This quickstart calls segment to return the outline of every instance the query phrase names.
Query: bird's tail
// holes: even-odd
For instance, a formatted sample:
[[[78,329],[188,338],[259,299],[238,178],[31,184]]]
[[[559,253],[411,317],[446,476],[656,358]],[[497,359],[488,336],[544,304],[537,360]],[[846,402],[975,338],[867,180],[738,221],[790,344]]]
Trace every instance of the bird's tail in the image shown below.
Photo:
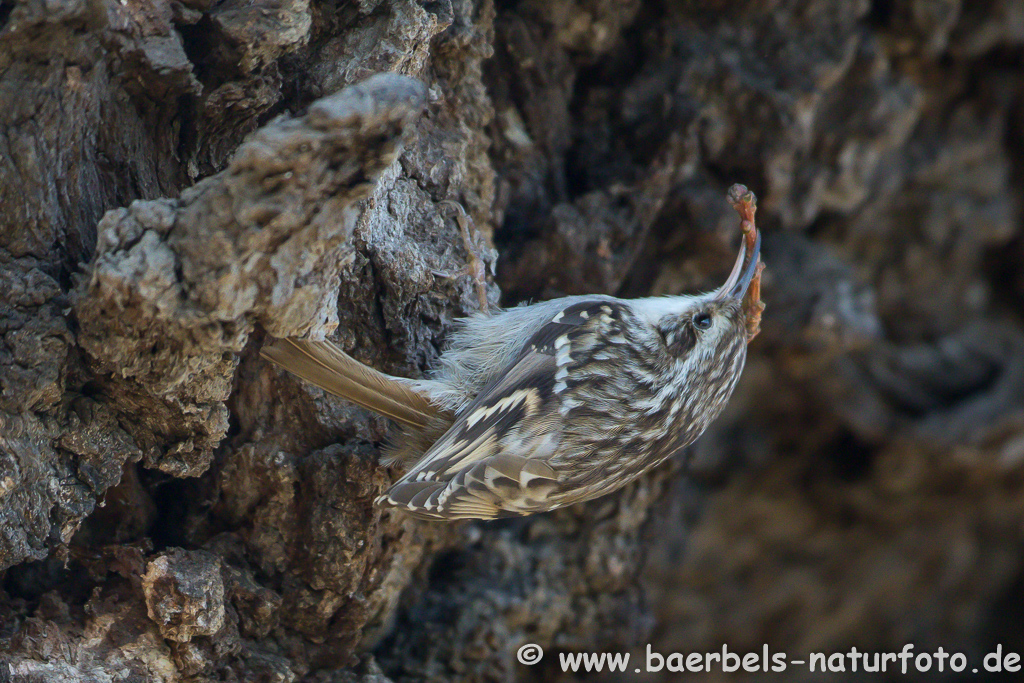
[[[421,430],[429,426],[439,411],[425,396],[411,387],[409,382],[380,372],[355,360],[329,341],[316,341],[288,338],[276,340],[261,350],[261,356],[279,365],[290,372],[328,392],[408,426]]]

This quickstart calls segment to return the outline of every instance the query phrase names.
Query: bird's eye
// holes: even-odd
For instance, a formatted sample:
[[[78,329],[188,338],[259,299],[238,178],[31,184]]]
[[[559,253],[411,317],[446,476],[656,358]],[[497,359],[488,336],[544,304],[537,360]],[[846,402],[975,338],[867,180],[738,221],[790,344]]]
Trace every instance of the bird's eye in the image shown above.
[[[692,322],[695,328],[702,330],[706,330],[711,327],[712,323],[711,315],[705,312],[701,312],[693,317]]]

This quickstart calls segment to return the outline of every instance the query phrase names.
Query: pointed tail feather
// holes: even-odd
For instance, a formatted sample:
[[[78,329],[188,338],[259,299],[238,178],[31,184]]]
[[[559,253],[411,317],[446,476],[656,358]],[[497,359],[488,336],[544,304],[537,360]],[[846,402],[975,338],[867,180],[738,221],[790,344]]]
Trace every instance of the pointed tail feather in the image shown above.
[[[400,380],[369,367],[353,359],[334,344],[327,341],[320,342],[289,338],[276,340],[261,350],[261,356],[326,391],[406,425],[419,429],[425,428],[438,411],[425,397]]]

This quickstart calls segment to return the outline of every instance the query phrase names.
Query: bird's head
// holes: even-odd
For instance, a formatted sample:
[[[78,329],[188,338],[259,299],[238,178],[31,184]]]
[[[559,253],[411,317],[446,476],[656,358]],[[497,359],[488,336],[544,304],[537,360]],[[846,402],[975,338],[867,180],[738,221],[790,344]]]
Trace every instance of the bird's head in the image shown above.
[[[752,247],[748,248],[746,241],[742,245],[735,264],[727,280],[719,289],[707,294],[692,296],[660,297],[645,300],[642,311],[657,330],[670,354],[680,359],[695,355],[699,357],[729,356],[728,349],[745,347],[749,340],[752,318],[759,318],[762,306],[757,295],[756,299],[749,297],[752,284],[759,275],[762,265],[759,261],[760,235],[755,235]]]
[[[724,284],[713,292],[692,296],[658,297],[644,300],[638,309],[657,333],[658,342],[674,370],[673,385],[686,387],[689,418],[703,423],[716,416],[731,394],[745,362],[747,344],[758,332],[763,305],[760,300],[760,277],[763,265],[760,261],[761,238],[754,224],[754,196],[741,186],[735,186],[729,194],[741,218],[744,237],[734,265]]]

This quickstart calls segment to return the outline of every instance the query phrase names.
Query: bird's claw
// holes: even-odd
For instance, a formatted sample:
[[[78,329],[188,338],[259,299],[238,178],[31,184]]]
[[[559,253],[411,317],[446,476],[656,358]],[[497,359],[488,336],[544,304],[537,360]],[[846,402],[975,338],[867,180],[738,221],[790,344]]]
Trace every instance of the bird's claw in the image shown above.
[[[480,310],[485,313],[489,313],[489,305],[487,294],[486,264],[482,254],[484,247],[481,243],[481,237],[472,220],[461,204],[452,200],[443,200],[438,204],[453,210],[456,221],[459,226],[464,246],[468,255],[468,261],[465,267],[451,274],[435,271],[431,271],[436,275],[451,278],[469,275],[473,280],[479,302]]]

